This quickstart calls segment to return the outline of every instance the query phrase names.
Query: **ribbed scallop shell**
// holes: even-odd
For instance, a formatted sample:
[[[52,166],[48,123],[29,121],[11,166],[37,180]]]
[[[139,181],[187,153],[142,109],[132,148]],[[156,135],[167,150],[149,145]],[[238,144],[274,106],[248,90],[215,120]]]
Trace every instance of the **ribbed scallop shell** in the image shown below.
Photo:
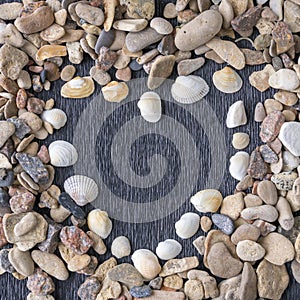
[[[86,176],[80,175],[76,175],[69,177],[64,183],[64,189],[78,205],[83,206],[93,201],[97,198],[98,194],[98,187],[95,181],[92,179]]]
[[[134,252],[131,258],[133,262],[134,266],[147,281],[149,281],[154,278],[160,273],[161,269],[157,256],[151,251],[147,249],[139,249]]]
[[[130,255],[131,251],[131,247],[130,242],[128,238],[124,236],[119,236],[113,240],[111,247],[111,251],[112,255],[113,255],[119,259]]]
[[[53,142],[49,145],[48,149],[50,157],[51,164],[56,167],[66,167],[74,165],[77,162],[78,158],[78,154],[76,148],[70,143],[62,140],[58,140],[58,141]]]
[[[240,90],[243,84],[243,82],[241,78],[236,71],[229,67],[226,67],[221,70],[217,71],[213,74],[213,82],[216,88],[222,92],[227,93],[234,93]]]
[[[53,126],[53,128],[58,129],[62,128],[66,123],[67,121],[67,116],[64,111],[60,109],[54,108],[55,109],[46,110],[41,114],[41,118],[42,120],[47,122]]]
[[[185,213],[185,214],[181,216],[180,220],[175,223],[176,234],[181,238],[183,239],[187,239],[195,235],[199,228],[200,224],[200,218],[198,214],[192,213]]]
[[[187,76],[178,76],[175,82],[172,86],[171,91],[172,96],[177,102],[185,104],[191,104],[196,102],[200,100],[205,97],[208,93],[209,91],[209,87],[206,82],[205,80],[198,76],[191,75]]]
[[[137,104],[143,118],[147,121],[153,123],[157,122],[160,120],[162,111],[161,106],[161,101],[160,97],[157,93],[153,92],[145,92],[141,97]]]
[[[61,89],[61,96],[66,98],[70,98],[77,99],[84,98],[89,96],[93,93],[95,88],[93,79],[90,77],[80,77],[78,76],[63,85]]]
[[[163,260],[169,260],[174,258],[179,255],[179,254],[182,250],[182,245],[177,241],[173,239],[168,239],[164,241],[159,243],[156,249],[156,253],[159,258]]]
[[[103,211],[99,209],[94,209],[89,213],[87,218],[87,222],[89,229],[98,235],[103,239],[107,238],[111,232],[112,228],[112,223],[108,216],[107,212]]]

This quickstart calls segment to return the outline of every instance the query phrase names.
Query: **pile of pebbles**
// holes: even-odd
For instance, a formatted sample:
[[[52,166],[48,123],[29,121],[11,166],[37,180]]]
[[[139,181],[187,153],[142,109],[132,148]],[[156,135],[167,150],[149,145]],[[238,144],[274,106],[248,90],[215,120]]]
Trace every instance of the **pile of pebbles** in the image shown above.
[[[154,17],[155,0],[102,0],[88,1],[49,0],[36,2],[27,1],[0,4],[0,106],[0,248],[0,273],[7,272],[19,280],[27,279],[28,299],[55,299],[51,295],[55,289],[52,277],[62,281],[67,280],[71,271],[88,276],[77,292],[82,300],[171,299],[175,300],[226,299],[254,300],[258,298],[280,299],[290,282],[285,263],[291,262],[293,276],[300,284],[300,218],[293,215],[300,210],[300,174],[299,61],[295,62],[300,50],[299,26],[300,2],[295,0],[288,1],[214,0],[178,0],[165,6],[163,17]],[[260,136],[262,143],[249,154],[243,150],[250,144],[249,134],[237,132],[233,135],[232,144],[237,152],[230,160],[229,172],[238,183],[234,192],[225,197],[215,189],[199,191],[190,200],[197,212],[186,212],[174,225],[179,239],[191,239],[202,229],[206,236],[197,236],[192,243],[199,253],[207,270],[199,270],[199,257],[176,258],[182,251],[182,244],[172,238],[160,242],[155,250],[139,249],[133,252],[128,237],[120,236],[113,241],[110,251],[113,256],[107,260],[99,262],[99,257],[108,251],[104,241],[112,231],[112,223],[106,211],[95,209],[86,214],[82,207],[94,201],[98,195],[98,186],[92,179],[82,175],[75,175],[65,180],[64,191],[54,184],[55,168],[72,166],[77,162],[78,154],[74,146],[66,141],[55,141],[47,148],[36,141],[42,141],[67,124],[67,114],[56,107],[53,99],[42,100],[32,94],[51,89],[52,82],[61,79],[66,82],[61,89],[61,96],[67,98],[84,98],[93,94],[96,84],[100,85],[106,102],[120,102],[129,95],[128,82],[133,72],[143,69],[148,75],[148,90],[155,90],[177,69],[178,76],[170,91],[174,100],[187,105],[201,100],[210,91],[205,79],[191,74],[205,65],[205,59],[214,60],[218,65],[225,62],[229,65],[213,74],[213,82],[216,88],[225,93],[235,93],[241,89],[243,82],[238,72],[247,66],[266,64],[262,71],[254,72],[249,79],[250,85],[262,92],[270,88],[278,89],[273,99],[267,99],[262,103],[255,103],[255,121],[261,123]],[[149,122],[159,122],[161,115],[161,100],[158,94],[152,91],[141,95],[138,106],[144,119]],[[227,128],[238,128],[248,123],[244,102],[238,99],[229,109],[226,121]],[[85,52],[95,62],[87,77],[76,77],[76,65],[83,63]],[[248,41],[253,49],[237,47],[240,39]],[[117,259],[131,255],[132,263],[118,264]],[[49,210],[44,216],[35,211],[36,206]],[[60,70],[66,55],[71,63]],[[179,25],[175,28],[167,19],[176,19]],[[70,218],[73,226],[65,226],[63,222]],[[251,36],[257,29],[259,33],[253,41]],[[93,248],[98,256],[87,254]],[[89,231],[81,229],[86,223]],[[219,285],[215,277],[221,278]]]

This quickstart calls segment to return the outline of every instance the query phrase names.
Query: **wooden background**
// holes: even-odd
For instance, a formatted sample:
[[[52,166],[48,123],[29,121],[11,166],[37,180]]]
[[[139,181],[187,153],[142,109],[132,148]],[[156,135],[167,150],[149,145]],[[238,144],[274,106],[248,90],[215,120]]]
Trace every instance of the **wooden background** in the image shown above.
[[[226,66],[207,61],[204,67],[195,73],[203,77],[208,83],[211,89],[206,99],[209,104],[215,112],[224,129],[228,158],[236,152],[231,145],[232,134],[240,131],[249,133],[251,140],[251,145],[245,150],[249,152],[262,143],[258,137],[259,125],[253,121],[254,108],[256,103],[272,97],[274,91],[268,91],[262,94],[250,86],[248,78],[253,71],[262,69],[264,66],[252,67],[247,67],[239,73],[244,80],[243,88],[238,92],[232,95],[226,95],[215,89],[212,83],[212,76],[215,71]],[[175,238],[183,244],[183,250],[179,257],[189,256],[198,254],[192,245],[192,240],[180,240],[175,233],[174,224],[182,214],[188,211],[196,212],[187,199],[184,204],[175,212],[164,219],[149,223],[137,224],[125,223],[113,220],[113,231],[105,242],[109,250],[113,238],[123,234],[128,237],[132,244],[132,249],[147,248],[155,251],[158,242],[170,238]],[[56,107],[64,110],[68,116],[68,123],[64,128],[56,132],[43,143],[49,145],[51,141],[61,139],[72,141],[75,126],[82,112],[90,102],[91,98],[79,100],[63,99],[60,95],[61,80],[53,84],[51,92],[44,92],[39,95],[40,98],[46,100],[53,97],[56,102]],[[5,274],[0,277],[0,300],[24,300],[29,292],[26,287],[26,280],[18,281],[9,274]],[[67,299],[76,300],[78,287],[83,283],[85,276],[72,273],[67,281],[61,282],[54,280],[56,289],[53,295],[56,300],[62,300]],[[244,100],[249,121],[247,125],[236,129],[226,129],[225,122],[226,114],[229,106],[237,100]],[[210,157],[208,149],[207,139],[202,132],[197,143],[201,149],[199,159],[195,164],[201,164],[201,171],[197,185],[193,188],[195,192],[205,187],[206,174],[214,157]],[[290,284],[282,298],[286,300],[294,300],[299,299],[300,287],[290,274]],[[231,194],[236,184],[227,171],[219,189],[224,196]],[[93,64],[92,60],[86,55],[84,61],[80,66],[76,66],[78,76],[87,76]],[[75,173],[71,167],[56,171],[56,182],[61,188],[65,179]],[[170,1],[156,1],[156,16],[162,15],[164,5]],[[144,71],[133,73],[133,78],[146,78]],[[100,263],[110,256],[109,252],[104,256],[97,256]],[[100,138],[97,146],[101,150],[104,139]],[[97,85],[95,94],[100,93],[101,87]],[[130,257],[119,261],[124,262],[130,261]],[[91,119],[97,119],[97,115],[90,115]],[[114,126],[118,126],[119,120],[116,118]],[[176,79],[175,71],[171,78]],[[163,103],[165,112],[167,103]],[[124,115],[128,112],[124,106]],[[169,174],[170,180],[175,174]],[[250,43],[242,46],[250,47]],[[200,261],[202,261],[202,257],[198,255]],[[160,195],[151,195],[157,198]],[[86,207],[87,211],[92,207]],[[70,224],[69,220],[64,224]],[[203,235],[200,231],[197,235]],[[288,267],[290,273],[290,263]],[[0,3],[7,2],[2,0]]]

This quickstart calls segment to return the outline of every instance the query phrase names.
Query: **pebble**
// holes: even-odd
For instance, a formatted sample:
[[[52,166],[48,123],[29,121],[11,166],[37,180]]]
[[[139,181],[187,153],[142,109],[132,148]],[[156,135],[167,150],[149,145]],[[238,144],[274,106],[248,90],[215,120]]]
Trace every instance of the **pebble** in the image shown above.
[[[94,276],[101,282],[104,280],[109,270],[113,269],[117,264],[116,258],[112,257],[111,258],[105,261],[101,264],[98,267],[95,272]]]
[[[278,92],[274,94],[274,99],[280,102],[284,105],[288,106],[292,106],[296,104],[299,100],[295,93],[290,92],[281,90],[281,91]]]
[[[30,76],[28,72],[24,70],[21,70],[19,74],[19,76],[17,80],[17,83],[21,90],[22,89],[30,89],[32,84],[31,85],[31,80]]]
[[[270,113],[264,120],[261,126],[260,136],[263,142],[265,143],[272,142],[278,135],[282,126],[285,121],[285,119],[282,113],[278,111],[277,111]]]
[[[95,51],[98,55],[102,47],[106,47],[109,48],[112,44],[115,38],[115,30],[110,30],[107,32],[104,30],[102,30],[97,40],[97,42],[95,46]]]
[[[89,265],[91,261],[91,257],[89,255],[85,254],[81,255],[76,255],[69,260],[68,265],[68,269],[72,272],[76,272],[81,270],[85,268]]]
[[[113,51],[106,47],[102,47],[99,52],[99,56],[97,62],[97,67],[102,70],[104,71],[108,71],[113,66],[117,59],[117,53]]]
[[[212,223],[211,219],[207,216],[202,216],[200,220],[201,229],[205,232],[207,232],[211,229]]]
[[[161,272],[158,276],[164,277],[176,274],[182,272],[190,270],[197,267],[199,265],[199,261],[197,257],[193,256],[194,257],[187,257],[180,259],[172,259],[166,262],[163,266]]]
[[[111,80],[111,76],[106,72],[102,70],[96,66],[95,66],[90,69],[90,75],[98,84],[103,85],[103,86],[108,84]]]
[[[220,13],[214,10],[207,10],[202,13],[191,21],[183,26],[177,33],[175,39],[175,44],[178,49],[182,51],[190,51],[195,49],[203,45],[209,41],[220,31],[222,24],[222,17]]]
[[[63,81],[70,81],[74,76],[76,72],[76,68],[72,65],[68,65],[64,67],[61,72],[60,76]]]
[[[41,268],[36,268],[33,274],[28,277],[27,284],[26,283],[27,288],[31,291],[33,295],[44,296],[45,296],[54,292],[55,290],[55,286],[51,277],[40,269]]]
[[[258,284],[257,285],[259,297],[278,300],[281,299],[281,296],[288,286],[289,282],[289,276],[286,269],[285,265],[278,266],[271,263],[265,259],[260,262],[256,271],[258,280]]]
[[[289,230],[293,228],[294,224],[294,219],[290,203],[289,202],[286,198],[283,197],[279,197],[278,204],[277,202],[276,209],[277,209],[279,213],[279,217],[278,221],[281,226],[284,230]]]
[[[14,2],[10,2],[12,3],[4,3],[0,5],[0,19],[5,20],[15,20],[20,14],[23,7],[22,3]]]
[[[269,205],[260,205],[262,206],[258,206],[246,208],[241,212],[241,217],[247,220],[250,220],[261,219],[268,222],[274,222],[278,217],[278,213],[276,209],[273,206]]]
[[[274,88],[276,89],[280,89],[288,91],[292,91],[299,87],[299,83],[300,83],[297,75],[295,71],[288,69],[280,69],[272,75],[270,76],[269,81],[269,85]]]
[[[232,177],[236,179],[237,180],[242,180],[245,176],[247,174],[247,170],[249,165],[249,155],[248,153],[243,151],[240,151],[230,158],[230,162],[229,171]]]
[[[114,67],[117,69],[121,69],[126,68],[129,64],[131,60],[132,59],[128,56],[124,54],[122,50],[118,50],[117,53],[118,57],[115,63],[114,62]],[[134,71],[136,70],[134,68],[130,68]],[[158,53],[158,52],[155,48],[155,52]],[[157,55],[156,53],[155,57]],[[141,58],[140,56],[139,60]],[[145,56],[147,55],[146,53]],[[133,61],[135,61],[134,59]]]
[[[238,219],[242,210],[244,209],[244,198],[242,193],[236,193],[236,194],[228,196],[223,199],[220,211],[220,213],[229,217],[234,221]]]
[[[294,260],[293,261],[291,265],[291,268],[294,279],[298,282],[296,283],[300,283],[300,263],[298,261]]]
[[[97,297],[97,300],[104,300],[108,299],[115,298],[119,297],[122,291],[121,285],[118,282],[112,281],[108,278],[105,278],[103,282],[102,283],[102,287]]]
[[[185,283],[184,288],[184,292],[188,299],[192,300],[203,299],[204,295],[204,292],[203,287],[200,281],[196,280],[189,280]]]
[[[213,275],[223,278],[230,278],[235,276],[239,274],[243,268],[243,264],[237,259],[232,256],[225,244],[221,242],[216,242],[218,243],[213,244],[210,249],[207,256],[207,263],[210,270]],[[227,267],[230,266],[230,268]]]
[[[164,8],[163,12],[163,16],[168,19],[176,18],[178,13],[176,9],[176,5],[173,3],[167,3]]]
[[[80,42],[67,42],[66,44],[68,55],[69,61],[74,64],[80,64],[83,60],[83,51],[81,47]]]
[[[240,286],[240,298],[244,300],[253,300],[257,299],[257,276],[255,271],[251,264],[247,262],[244,263],[244,264]]]
[[[276,187],[273,182],[266,180],[264,180],[260,182],[257,187],[257,193],[260,198],[265,202],[265,204],[275,205],[277,203],[278,199],[277,191]]]
[[[65,31],[64,28],[57,24],[54,24],[52,25],[41,32],[40,35],[43,40],[50,42],[54,42],[59,39],[65,35]]]
[[[266,145],[262,145],[259,150],[264,161],[267,163],[273,164],[278,162],[279,160],[278,155],[274,152],[270,146]]]
[[[169,34],[169,35],[163,37],[163,38],[157,47],[157,50],[163,55],[169,55],[173,54],[178,50],[175,45],[174,39],[174,35],[173,34]]]
[[[221,281],[218,287],[219,287],[220,294],[219,298],[217,298],[215,299],[222,300],[220,299],[229,300],[235,299],[236,300],[240,299],[240,290],[242,275],[238,275],[238,276],[230,278],[226,280]]]
[[[173,31],[173,27],[171,23],[164,19],[160,17],[156,17],[152,19],[150,23],[150,27],[156,30],[159,34],[166,35],[171,34]]]
[[[163,278],[161,277],[156,277],[156,278],[150,281],[149,283],[149,287],[153,289],[154,290],[160,290],[162,286],[163,282]]]
[[[248,146],[250,142],[250,138],[248,134],[246,133],[238,132],[233,135],[232,144],[235,149],[240,150],[244,149]]]
[[[101,287],[101,284],[96,278],[92,277],[88,277],[90,278],[86,278],[86,280],[80,286],[77,293],[78,297],[79,297],[83,300],[95,300],[100,291]]]
[[[0,40],[1,44],[5,44],[6,43],[12,46],[17,48],[21,48],[24,44],[25,42],[22,35],[21,34],[16,27],[12,24],[7,24],[3,31],[0,31]]]
[[[237,228],[231,236],[231,240],[233,244],[237,245],[240,241],[249,240],[253,241],[257,241],[260,235],[260,230],[255,226],[251,224],[243,224],[238,227]]]
[[[232,219],[225,215],[221,214],[213,214],[212,216],[212,220],[215,225],[223,232],[228,235],[231,235],[233,232],[235,228]]]
[[[292,190],[292,188],[296,179],[298,178],[298,174],[295,172],[281,172],[283,173],[275,174],[271,177],[271,181],[275,184],[277,189],[281,191],[285,191]]]
[[[130,293],[133,297],[138,298],[143,298],[151,296],[152,292],[151,288],[149,286],[145,285],[143,286],[139,286],[133,287],[130,289]]]
[[[129,67],[125,67],[127,68],[117,70],[115,74],[117,79],[123,81],[127,82],[131,80],[131,69]]]
[[[179,300],[184,300],[185,298],[185,294],[182,292],[168,291],[160,290],[156,290],[152,292],[152,295],[147,297],[146,299],[149,300],[162,300],[166,299]],[[135,300],[141,300],[144,298],[138,298]]]
[[[241,126],[247,124],[247,118],[244,103],[243,101],[238,101],[233,104],[230,107],[227,114],[226,122],[226,126],[229,128],[233,128]]]
[[[103,12],[100,8],[85,4],[86,3],[78,3],[75,7],[76,15],[77,13],[78,17],[84,20],[90,24],[92,24],[98,26],[102,25],[104,21],[104,16]]]
[[[127,13],[130,18],[136,18],[134,19],[141,18],[145,18],[149,20],[152,19],[155,11],[155,1],[153,0],[121,0],[120,3],[121,5],[125,5],[127,9]]]
[[[297,143],[299,133],[300,123],[296,122],[285,122],[280,129],[279,138],[282,143],[292,154],[296,156],[300,156],[300,148],[299,143]]]
[[[61,193],[58,199],[58,202],[64,207],[71,212],[73,216],[80,219],[84,219],[86,216],[86,214],[75,202],[67,193],[63,192],[64,193]]]
[[[239,242],[238,242],[236,250],[238,256],[241,260],[250,262],[254,262],[259,260],[264,257],[266,252],[264,248],[259,244],[251,240],[244,240]]]
[[[186,76],[192,73],[200,68],[204,65],[205,61],[206,60],[202,57],[199,57],[199,58],[183,60],[179,62],[177,67],[178,75],[181,76]]]
[[[12,265],[9,260],[9,254],[10,250],[8,249],[4,249],[0,250],[0,268],[4,270],[6,272],[10,273],[14,273],[15,271],[14,267]]]
[[[166,277],[163,282],[164,287],[170,288],[171,289],[178,290],[182,288],[183,286],[183,280],[180,276],[176,275],[171,275]]]
[[[33,250],[31,254],[32,258],[37,265],[44,271],[55,278],[62,281],[67,280],[69,276],[69,274],[63,262],[59,257],[54,254],[43,252],[39,250]]]
[[[114,22],[113,27],[117,30],[132,32],[138,32],[146,28],[148,24],[148,21],[145,19],[121,19],[123,20],[118,20]]]
[[[15,132],[15,125],[12,123],[5,121],[0,121],[0,148],[3,147],[6,142]]]

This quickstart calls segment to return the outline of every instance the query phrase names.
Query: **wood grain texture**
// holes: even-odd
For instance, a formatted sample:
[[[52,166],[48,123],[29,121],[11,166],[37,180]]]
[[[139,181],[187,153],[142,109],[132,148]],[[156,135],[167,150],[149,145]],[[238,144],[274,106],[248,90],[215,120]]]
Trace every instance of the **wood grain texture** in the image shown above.
[[[212,62],[208,61],[203,68],[196,72],[196,74],[202,76],[208,83],[212,90],[206,98],[206,100],[215,112],[221,124],[223,124],[226,143],[228,151],[226,154],[228,158],[236,152],[231,145],[232,134],[240,131],[249,133],[251,139],[251,143],[245,151],[250,151],[262,143],[258,137],[259,124],[255,123],[253,119],[254,108],[256,103],[272,97],[274,91],[271,90],[262,94],[250,86],[248,79],[249,75],[255,70],[259,70],[263,68],[262,66],[254,67],[247,67],[239,73],[245,81],[243,87],[239,92],[232,95],[226,95],[216,90],[212,83],[212,76],[215,71],[222,68],[225,65],[218,65]],[[132,249],[146,248],[154,250],[159,242],[168,238],[173,238],[178,239],[175,233],[174,224],[184,212],[195,210],[186,198],[183,205],[176,211],[165,218],[154,222],[141,224],[125,223],[113,220],[114,229],[112,233],[105,242],[109,249],[113,239],[120,235],[124,235],[128,237],[132,243]],[[61,108],[68,114],[68,122],[66,126],[47,139],[44,144],[48,145],[54,140],[63,139],[72,142],[74,129],[79,118],[82,112],[88,105],[91,99],[74,100],[68,99],[64,99],[60,97],[60,89],[62,82],[58,81],[54,83],[50,92],[43,92],[40,96],[41,99],[55,98],[56,103],[56,107]],[[29,292],[26,287],[26,280],[18,281],[9,274],[5,274],[0,277],[0,300],[24,300]],[[244,100],[249,120],[247,125],[237,129],[226,129],[225,124],[226,113],[229,106],[237,100]],[[53,295],[56,300],[63,300],[67,299],[78,300],[77,293],[78,288],[84,280],[85,276],[72,273],[69,279],[64,282],[55,281],[56,290]],[[205,187],[207,172],[210,163],[210,159],[215,159],[209,156],[209,146],[204,135],[200,133],[198,142],[202,151],[200,151],[199,159],[194,163],[203,166],[199,175],[199,180],[194,188],[194,192]],[[294,300],[299,299],[300,287],[295,281],[291,275],[290,270],[290,263],[288,266],[291,281],[288,288],[281,299],[288,300]],[[236,184],[227,171],[221,184],[220,189],[223,195],[227,195],[233,192]],[[93,63],[90,58],[86,55],[83,64],[75,67],[78,69],[77,75],[81,76],[88,75]],[[57,169],[56,184],[62,187],[64,180],[69,176],[73,174],[73,168]],[[193,255],[197,254],[190,240],[181,240],[184,249],[180,256],[181,257]],[[172,1],[161,0],[156,2],[156,16],[162,15],[163,8],[165,4]],[[133,75],[134,78],[143,78],[147,76],[143,71],[142,71]],[[104,261],[110,254],[103,256],[97,256],[100,262]],[[130,258],[120,259],[120,262],[129,262]],[[96,86],[96,93],[100,93],[100,86]],[[97,115],[90,115],[91,120],[97,118]],[[171,78],[176,79],[175,71]],[[119,120],[115,119],[115,125],[117,126]],[[99,146],[104,139],[100,139]],[[9,2],[1,0],[0,3]],[[198,255],[201,262],[202,258]],[[90,207],[85,208],[88,211]],[[168,174],[172,178],[172,174]],[[69,220],[66,224],[70,224]],[[199,235],[204,233],[199,232]]]

